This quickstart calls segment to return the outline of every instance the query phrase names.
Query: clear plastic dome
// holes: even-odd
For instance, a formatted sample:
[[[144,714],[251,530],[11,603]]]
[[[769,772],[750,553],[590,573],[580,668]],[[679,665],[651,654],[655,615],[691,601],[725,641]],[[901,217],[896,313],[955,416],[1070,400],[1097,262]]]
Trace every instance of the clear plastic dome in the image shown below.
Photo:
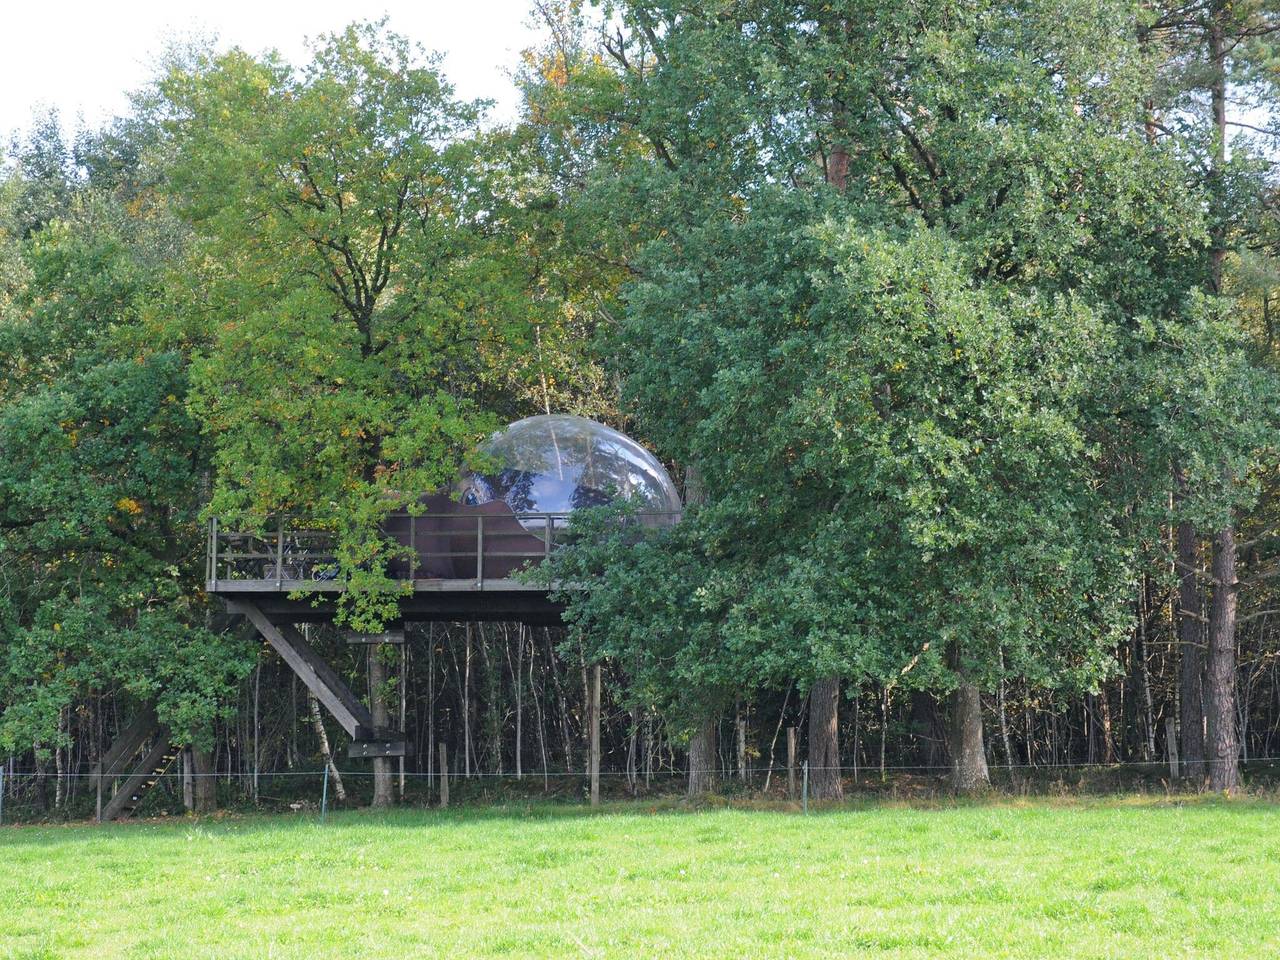
[[[648,450],[615,429],[585,418],[567,415],[542,415],[519,420],[491,437],[479,448],[486,461],[483,473],[473,472],[464,477],[461,502],[471,506],[502,499],[515,514],[565,513],[581,507],[599,506],[623,499],[637,502],[641,512],[652,516],[649,522],[675,522],[681,509],[679,495],[666,469]],[[520,517],[525,529],[543,528],[546,520],[538,517]]]

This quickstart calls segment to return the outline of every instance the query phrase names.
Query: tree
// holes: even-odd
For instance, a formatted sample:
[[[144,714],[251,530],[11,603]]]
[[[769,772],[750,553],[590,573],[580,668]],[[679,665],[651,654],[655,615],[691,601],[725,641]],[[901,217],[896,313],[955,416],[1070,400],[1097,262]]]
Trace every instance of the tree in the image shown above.
[[[173,155],[168,189],[197,232],[191,256],[193,323],[208,347],[194,371],[194,411],[214,445],[215,484],[209,514],[252,521],[283,513],[334,531],[354,623],[371,628],[394,613],[398,587],[383,575],[392,550],[377,528],[385,514],[453,481],[466,453],[516,405],[509,389],[511,361],[535,351],[539,314],[529,306],[526,265],[504,241],[509,200],[494,189],[503,182],[469,133],[479,108],[458,102],[432,64],[380,24],[365,24],[321,40],[310,63],[297,73],[272,56],[257,61],[236,50],[173,73],[165,81]]]
[[[1140,37],[1164,52],[1160,81],[1149,100],[1151,131],[1182,142],[1189,165],[1199,179],[1207,201],[1209,230],[1198,284],[1207,295],[1224,298],[1220,310],[1237,315],[1237,325],[1245,327],[1241,299],[1231,290],[1228,276],[1238,261],[1237,250],[1257,247],[1269,216],[1258,205],[1266,193],[1258,160],[1258,137],[1276,138],[1274,60],[1280,25],[1280,10],[1266,0],[1232,4],[1215,0],[1195,1],[1154,7],[1141,25]],[[1195,578],[1201,569],[1196,520],[1183,514],[1178,529],[1177,561],[1182,573],[1179,632],[1183,659],[1181,683],[1183,755],[1194,773],[1207,752],[1209,781],[1215,790],[1232,790],[1239,785],[1236,685],[1237,562],[1236,527],[1239,512],[1250,507],[1249,468],[1228,452],[1201,480],[1208,489],[1198,499],[1215,503],[1207,581],[1213,590],[1207,621],[1205,654],[1201,652],[1202,599]],[[1188,498],[1182,464],[1175,461],[1174,471],[1180,502]],[[1266,443],[1246,438],[1257,462]]]
[[[1127,3],[1007,8],[999,4],[914,6],[848,3],[696,10],[669,3],[630,3],[604,44],[620,80],[611,117],[653,146],[624,176],[658,230],[631,267],[619,362],[639,421],[673,460],[699,463],[718,529],[703,532],[735,547],[715,561],[745,599],[719,614],[744,627],[797,677],[884,678],[908,668],[912,681],[955,696],[952,758],[959,787],[984,784],[977,693],[1002,673],[1094,685],[1109,669],[1104,650],[1117,639],[1116,594],[1094,589],[1130,576],[1119,532],[1124,509],[1104,480],[1117,458],[1115,423],[1126,414],[1107,398],[1131,363],[1139,320],[1185,301],[1200,212],[1176,154],[1149,145],[1140,118],[1149,67],[1135,41],[1138,11]],[[827,406],[875,397],[822,430],[815,423],[807,370],[838,369],[852,351],[854,373],[822,385]],[[935,335],[943,342],[970,335],[969,372],[921,366]],[[859,472],[825,486],[798,466],[848,448]],[[1093,631],[1091,640],[1067,630],[1065,662],[1027,636],[1055,636],[1067,611]],[[1027,423],[995,412],[1010,395],[1058,420]],[[824,302],[841,288],[872,298],[899,326],[877,327],[854,296]],[[954,299],[911,303],[935,270]],[[985,319],[991,339],[958,323],[952,311],[961,302]],[[1012,497],[1009,501],[951,487],[981,477]],[[805,600],[780,613],[777,599],[793,575]],[[1053,573],[1027,558],[1050,545],[1064,551]],[[873,443],[861,418],[887,419],[890,440]],[[904,489],[939,515],[929,522],[905,510]],[[1039,431],[1053,453],[1009,455]],[[784,529],[805,548],[795,556],[769,532]],[[1019,353],[1027,341],[1061,344],[1063,352]],[[918,271],[897,275],[883,265],[890,252]],[[816,331],[836,331],[823,356],[810,342]],[[1036,377],[1064,387],[1051,397],[1034,392]],[[915,392],[901,390],[892,363],[902,363]],[[998,532],[1006,538],[999,552],[980,545]],[[930,639],[898,622],[930,623]],[[832,564],[844,574],[822,582]],[[1087,383],[1072,372],[1089,364]]]
[[[226,706],[228,694],[250,665],[252,654],[237,637],[210,628],[208,602],[202,591],[204,536],[198,516],[206,453],[197,425],[186,412],[188,358],[154,342],[151,309],[162,300],[165,267],[175,252],[176,228],[160,209],[139,204],[140,215],[129,216],[106,182],[66,183],[67,204],[31,233],[19,248],[26,279],[0,325],[0,565],[10,571],[0,605],[9,613],[1,624],[0,738],[9,748],[32,743],[60,758],[71,741],[71,709],[96,694],[118,690],[137,703],[154,703],[158,716],[180,740],[208,748],[212,721]]]

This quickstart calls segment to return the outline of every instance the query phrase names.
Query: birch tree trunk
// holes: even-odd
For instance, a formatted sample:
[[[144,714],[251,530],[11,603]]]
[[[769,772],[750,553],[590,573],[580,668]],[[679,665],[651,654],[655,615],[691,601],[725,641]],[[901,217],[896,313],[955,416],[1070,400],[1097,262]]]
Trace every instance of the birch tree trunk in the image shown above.
[[[1236,549],[1233,526],[1227,525],[1218,531],[1214,539],[1212,570],[1214,585],[1209,624],[1209,640],[1206,677],[1206,698],[1208,706],[1208,743],[1210,788],[1216,791],[1231,791],[1239,787],[1239,740],[1237,726],[1236,696],[1237,664],[1235,634],[1237,608]]]
[[[1204,775],[1205,742],[1204,670],[1203,607],[1198,579],[1199,555],[1197,537],[1192,524],[1184,522],[1177,526],[1177,561],[1179,569],[1177,633],[1180,654],[1179,673],[1179,711],[1182,773],[1184,777],[1202,779]]]
[[[339,802],[345,802],[346,798],[345,789],[339,772],[333,760],[330,744],[320,711],[318,699],[308,690],[309,712],[310,720],[320,748],[326,772],[333,786],[335,798]]]

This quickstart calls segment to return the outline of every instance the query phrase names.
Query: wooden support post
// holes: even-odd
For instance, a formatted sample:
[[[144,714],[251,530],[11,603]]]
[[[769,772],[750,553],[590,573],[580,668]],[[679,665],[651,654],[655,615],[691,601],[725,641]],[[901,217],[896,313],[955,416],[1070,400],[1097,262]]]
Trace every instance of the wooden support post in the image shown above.
[[[797,730],[796,726],[789,726],[787,730],[787,790],[789,799],[794,800],[796,796],[796,762],[798,741]]]
[[[389,645],[379,644],[369,648],[369,690],[371,713],[375,736],[383,736],[389,725],[389,713],[386,697],[388,674],[385,655]],[[371,805],[375,808],[391,807],[394,801],[392,783],[392,772],[390,759],[385,756],[375,756],[373,763],[374,790]]]
[[[211,522],[211,555],[210,559],[211,577],[211,582],[210,587],[215,590],[219,579],[219,526],[218,521],[215,517]]]
[[[439,766],[439,777],[440,807],[447,808],[449,804],[449,775],[446,746],[444,742],[440,742],[437,747]]]
[[[599,783],[601,751],[600,737],[601,725],[601,666],[597,663],[593,668],[591,682],[590,705],[590,802],[593,807],[599,805]]]

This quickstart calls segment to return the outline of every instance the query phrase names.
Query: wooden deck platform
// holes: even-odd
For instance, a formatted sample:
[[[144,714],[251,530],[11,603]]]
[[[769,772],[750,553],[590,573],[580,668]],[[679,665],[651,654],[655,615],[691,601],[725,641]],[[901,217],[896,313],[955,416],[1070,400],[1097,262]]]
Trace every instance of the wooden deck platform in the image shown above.
[[[535,567],[550,555],[568,523],[568,514],[516,515],[493,508],[424,515],[395,514],[389,521],[388,538],[399,550],[387,565],[388,576],[404,590],[399,605],[403,621],[520,621],[535,625],[559,624],[564,605],[550,599],[553,585],[517,578],[518,573]],[[332,619],[347,585],[338,577],[330,533],[295,528],[278,521],[270,531],[229,530],[216,521],[210,523],[206,590],[232,603],[251,603],[274,623],[324,622]]]

